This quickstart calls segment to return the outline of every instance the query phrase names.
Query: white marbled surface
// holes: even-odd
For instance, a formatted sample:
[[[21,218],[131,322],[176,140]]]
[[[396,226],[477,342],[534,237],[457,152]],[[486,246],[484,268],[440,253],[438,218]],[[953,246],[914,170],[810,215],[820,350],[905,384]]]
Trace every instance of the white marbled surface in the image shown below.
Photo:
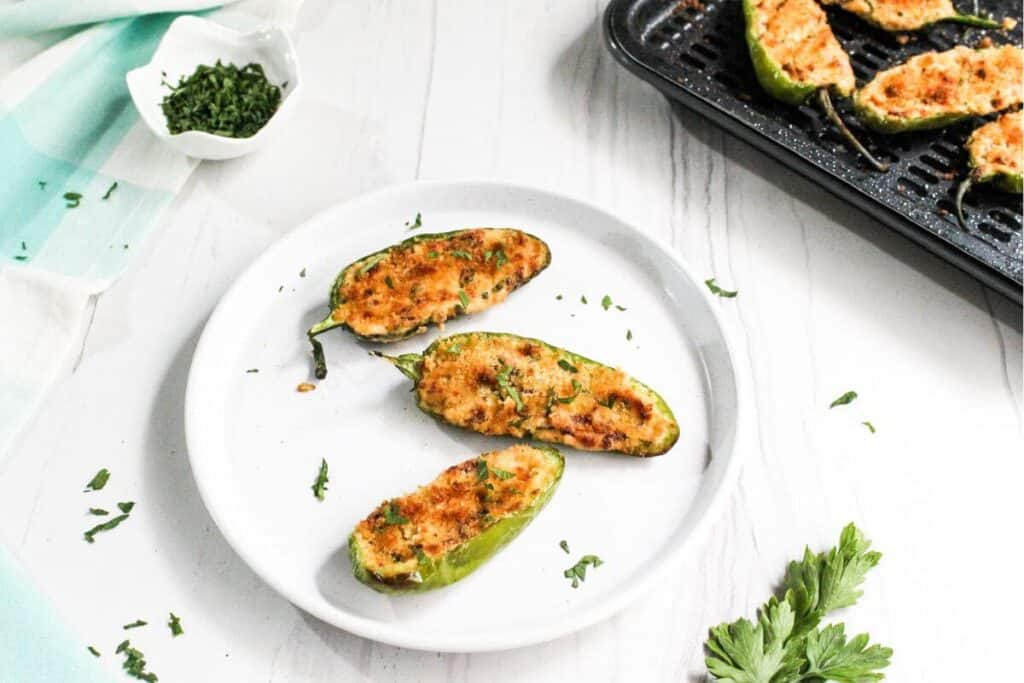
[[[1024,511],[1021,310],[689,112],[673,110],[659,94],[620,69],[603,49],[598,21],[604,2],[306,0],[295,35],[306,78],[306,96],[289,130],[267,151],[237,161],[202,164],[182,193],[127,275],[97,301],[77,359],[0,469],[0,539],[14,549],[85,640],[110,650],[121,637],[120,625],[141,617],[160,624],[169,609],[181,615],[188,634],[174,641],[150,627],[132,633],[162,681],[697,681],[703,673],[701,643],[710,624],[752,613],[805,544],[826,548],[847,521],[856,520],[885,554],[860,603],[844,619],[897,651],[889,675],[893,681],[951,681],[999,677],[988,669],[1023,635],[1019,527]],[[501,178],[566,191],[608,207],[672,243],[694,267],[741,293],[719,304],[735,335],[754,413],[739,484],[722,518],[673,581],[605,623],[549,644],[504,653],[455,655],[406,651],[356,638],[305,615],[270,590],[229,550],[198,498],[186,459],[182,420],[184,383],[197,336],[216,301],[247,263],[271,243],[317,211],[369,190],[414,178]],[[87,520],[80,486],[102,465],[114,471],[108,493],[139,502],[131,522],[91,547],[80,541]],[[828,402],[850,388],[861,395],[850,407],[828,411]],[[871,420],[879,431],[869,435],[860,420]]]

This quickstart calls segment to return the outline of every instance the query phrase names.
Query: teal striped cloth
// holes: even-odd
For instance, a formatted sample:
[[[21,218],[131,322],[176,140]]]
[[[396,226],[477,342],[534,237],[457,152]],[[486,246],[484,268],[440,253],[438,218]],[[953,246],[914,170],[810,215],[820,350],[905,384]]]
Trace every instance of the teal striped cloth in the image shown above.
[[[42,403],[48,390],[65,369],[81,332],[90,303],[121,274],[198,163],[167,148],[149,132],[134,110],[125,82],[126,72],[148,62],[176,12],[204,10],[229,0],[23,0],[0,6],[0,65],[10,66],[12,55],[23,55],[26,38],[10,38],[15,34],[95,22],[74,32],[20,64],[0,79],[0,355],[0,460]],[[93,683],[108,679],[98,662],[58,616],[59,596],[48,598],[30,580],[10,549],[0,545],[0,683]],[[289,27],[302,0],[243,0],[215,11],[210,18],[243,31],[273,25]],[[153,13],[135,17],[141,6]],[[65,193],[82,196],[68,201]]]

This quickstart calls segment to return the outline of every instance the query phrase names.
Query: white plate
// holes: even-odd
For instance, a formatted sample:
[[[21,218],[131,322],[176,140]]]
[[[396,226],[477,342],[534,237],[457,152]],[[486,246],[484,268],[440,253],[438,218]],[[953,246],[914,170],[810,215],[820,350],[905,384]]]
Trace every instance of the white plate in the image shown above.
[[[729,345],[705,287],[672,252],[632,226],[593,206],[542,190],[484,182],[430,182],[388,188],[324,212],[276,243],[237,280],[209,320],[193,359],[186,398],[186,428],[192,469],[204,502],[227,540],[256,573],[293,603],[321,619],[356,634],[395,645],[428,650],[470,652],[523,646],[562,636],[611,615],[656,582],[708,524],[738,469],[734,446],[739,416],[738,393]],[[683,429],[679,443],[666,455],[648,459],[564,450],[567,462],[563,481],[546,509],[509,547],[460,583],[423,595],[388,597],[374,592],[352,578],[345,544],[352,527],[381,501],[413,490],[453,464],[512,443],[445,426],[416,409],[408,380],[341,329],[322,336],[331,374],[311,393],[298,393],[295,386],[310,379],[310,357],[304,331],[326,313],[328,292],[337,272],[352,260],[412,235],[403,224],[423,214],[423,233],[477,226],[518,226],[546,240],[552,251],[551,266],[500,306],[388,347],[391,352],[420,351],[441,334],[475,330],[506,331],[537,337],[623,369],[656,388],[671,405]],[[562,573],[585,553],[605,560],[575,591]],[[321,457],[330,463],[330,484],[322,503],[310,491]],[[628,311],[601,308],[605,293]],[[562,538],[572,547],[570,556],[559,548]]]

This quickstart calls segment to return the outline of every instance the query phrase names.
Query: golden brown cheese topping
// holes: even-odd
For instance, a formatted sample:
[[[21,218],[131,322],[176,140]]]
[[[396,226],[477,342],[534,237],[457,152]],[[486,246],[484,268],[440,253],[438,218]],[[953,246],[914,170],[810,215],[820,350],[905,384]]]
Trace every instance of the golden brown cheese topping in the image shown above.
[[[485,454],[449,468],[431,482],[413,493],[381,503],[376,510],[358,524],[352,537],[367,570],[384,580],[411,577],[418,571],[420,553],[429,558],[437,559],[475,537],[502,519],[523,512],[555,483],[560,473],[559,460],[541,449],[522,444]]]
[[[957,13],[951,0],[820,0],[825,5],[838,5],[844,10],[861,17],[889,31],[912,31],[953,16]]]
[[[450,337],[424,358],[421,378],[416,389],[421,407],[449,422],[481,433],[521,437],[531,435],[546,442],[559,443],[583,450],[613,451],[643,455],[651,454],[651,447],[678,436],[678,425],[658,407],[656,395],[620,370],[604,366],[533,340],[509,335],[468,334]]]
[[[794,82],[833,88],[839,93],[847,97],[855,88],[855,79],[848,56],[831,31],[824,12],[815,0],[754,0],[753,5],[755,11],[752,29],[768,54]]]
[[[988,177],[999,174],[1020,175],[1024,169],[1024,133],[1021,128],[1024,121],[1024,113],[1018,111],[1004,115],[998,119],[980,127],[971,135],[967,143],[967,150],[975,165],[975,174],[980,177]]]
[[[504,300],[510,293],[545,268],[550,259],[549,247],[541,240],[520,230],[479,228],[441,235],[425,235],[359,261],[347,269],[338,287],[335,300],[339,302],[330,315],[335,322],[343,322],[358,335],[368,337],[389,337],[423,332],[428,323],[440,324],[457,315],[481,311]]]
[[[918,119],[950,115],[986,115],[1021,103],[1024,77],[1024,61],[1020,47],[1009,46],[976,50],[959,46],[946,52],[929,52],[914,57],[900,65],[879,73],[858,93],[858,100],[887,118]]]

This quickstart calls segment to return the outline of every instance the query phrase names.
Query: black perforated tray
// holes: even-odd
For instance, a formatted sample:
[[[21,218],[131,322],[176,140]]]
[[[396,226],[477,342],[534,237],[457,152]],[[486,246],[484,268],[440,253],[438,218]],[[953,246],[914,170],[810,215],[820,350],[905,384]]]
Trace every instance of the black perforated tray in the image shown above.
[[[1022,227],[1021,198],[982,187],[972,190],[965,202],[970,230],[964,231],[956,221],[952,196],[967,167],[963,143],[980,121],[971,121],[940,131],[892,136],[877,135],[853,125],[859,137],[880,157],[893,163],[887,174],[873,171],[847,147],[817,109],[807,106],[795,108],[778,103],[763,93],[755,79],[743,35],[742,0],[708,0],[704,3],[669,0],[612,0],[606,9],[604,26],[607,46],[619,62],[671,98],[692,109],[844,199],[1020,304],[1022,297]],[[859,83],[867,81],[874,73],[927,50],[946,50],[959,43],[974,45],[986,35],[995,43],[1021,43],[1020,23],[1014,31],[985,31],[949,24],[940,25],[904,40],[873,28],[845,12],[828,10],[832,29],[849,54]],[[1022,18],[1018,0],[981,0],[981,8],[996,16]],[[849,121],[854,118],[842,102],[839,110]]]

